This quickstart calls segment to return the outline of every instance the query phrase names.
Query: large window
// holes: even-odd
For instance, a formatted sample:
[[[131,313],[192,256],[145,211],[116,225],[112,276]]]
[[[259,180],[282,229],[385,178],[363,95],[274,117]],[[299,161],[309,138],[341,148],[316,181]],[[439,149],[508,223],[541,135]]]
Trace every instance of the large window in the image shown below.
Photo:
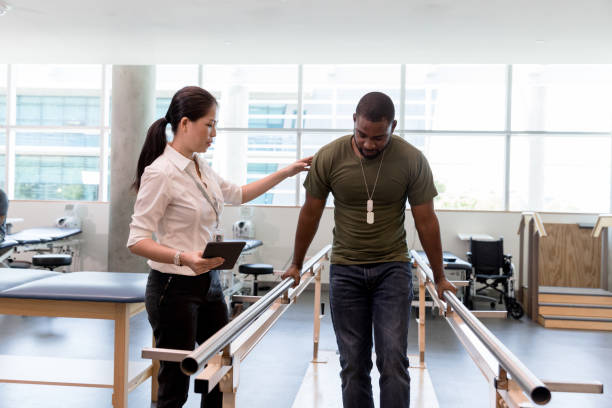
[[[0,93],[0,123],[4,124],[6,121],[6,95],[1,95]]]
[[[514,67],[512,97],[512,130],[517,131],[580,132],[610,132],[612,117],[612,66],[608,65],[520,65]]]
[[[399,107],[401,76],[401,65],[305,65],[303,69],[304,73],[304,97],[303,108],[304,128],[325,129],[353,129],[353,116],[357,102],[366,93],[374,91],[384,92],[392,98],[396,107]]]
[[[610,136],[558,135],[550,135],[517,135],[512,137],[512,149],[510,195],[510,210],[520,210],[527,208],[541,208],[551,211],[580,212],[607,212],[610,198],[611,149]]]
[[[5,126],[7,118],[6,119],[7,97],[7,65],[0,64],[0,127]]]
[[[6,140],[6,135],[5,131],[0,128],[0,145],[1,149],[0,158],[0,188],[6,191],[6,156],[5,152]]]
[[[176,91],[186,86],[199,85],[198,65],[158,65],[156,68],[156,104],[155,108],[156,112],[155,117],[157,119],[165,116],[172,97]]]
[[[436,208],[475,210],[504,210],[504,135],[426,134],[410,134],[406,139],[425,153],[433,172],[436,186],[439,194],[435,200]]]
[[[295,130],[286,133],[285,129],[297,129],[298,81],[298,65],[206,65],[202,67],[203,87],[212,93],[219,101],[218,121],[218,135],[213,146],[215,151],[210,153],[213,169],[237,183],[242,184],[257,180],[295,161],[297,156],[297,134]],[[252,202],[256,204],[287,205],[296,205],[296,186],[295,177],[284,181],[262,196]]]
[[[513,68],[512,105],[512,134],[509,197],[509,207],[513,210],[530,209],[552,211],[583,212],[611,212],[610,192],[612,151],[610,134],[612,121],[612,65],[520,65]]]
[[[6,191],[6,142],[7,108],[7,65],[0,64],[0,188]]]
[[[100,200],[100,159],[103,128],[102,115],[105,98],[103,98],[103,67],[99,65],[11,65],[11,78],[15,90],[13,119],[8,120],[8,141],[14,144],[14,167],[5,172],[12,176],[7,184],[10,198],[40,200]]]
[[[482,131],[499,131],[504,130],[505,111],[506,67],[502,65],[407,65],[405,77],[405,129],[410,130]]]
[[[299,158],[314,154],[324,145],[353,131],[353,114],[360,97],[371,91],[384,91],[394,100],[398,125],[394,132],[423,151],[430,163],[439,193],[436,208],[481,210],[611,212],[612,154],[612,65],[374,65],[194,65],[157,65],[155,112],[157,118],[164,116],[175,92],[186,85],[200,85],[212,93],[219,101],[217,138],[204,157],[221,176],[241,185],[262,178]],[[107,200],[110,169],[112,66],[94,65],[0,65],[0,187],[6,189],[10,198],[31,199]],[[268,205],[298,205],[304,200],[303,173],[283,182],[254,202]]]
[[[43,150],[49,151],[49,148],[57,147],[57,152],[62,151],[66,151],[66,148],[71,148],[75,147],[84,148],[99,148],[100,144],[100,134],[97,132],[86,131],[74,132],[60,130],[58,131],[17,131],[15,139],[17,147],[28,146],[32,148],[39,147]],[[97,150],[92,150],[91,153],[97,153]],[[27,150],[24,147],[23,151]]]
[[[56,96],[34,95],[17,95],[17,115],[16,124],[23,126],[31,125],[40,126],[98,126],[100,118],[100,96]]]
[[[16,155],[15,199],[58,200],[88,200],[93,201],[98,199],[99,165],[99,157],[35,155]]]

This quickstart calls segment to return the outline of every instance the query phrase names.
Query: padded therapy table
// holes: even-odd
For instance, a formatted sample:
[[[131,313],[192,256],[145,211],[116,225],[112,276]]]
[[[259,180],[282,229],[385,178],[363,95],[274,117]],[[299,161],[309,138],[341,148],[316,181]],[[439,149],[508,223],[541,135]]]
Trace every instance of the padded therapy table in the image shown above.
[[[15,315],[84,318],[113,320],[115,328],[114,339],[114,361],[64,359],[36,357],[33,365],[22,357],[12,356],[0,356],[0,382],[113,388],[112,404],[116,408],[127,408],[127,394],[148,378],[152,376],[152,401],[157,399],[157,362],[128,362],[130,317],[145,310],[144,301],[147,274],[102,272],[77,272],[65,274],[41,270],[0,268],[0,313]],[[63,370],[56,369],[61,364]],[[45,366],[49,367],[48,371],[43,370]]]
[[[4,260],[17,253],[34,251],[37,252],[52,252],[57,249],[70,250],[71,253],[78,249],[79,240],[72,238],[81,233],[81,229],[77,228],[40,227],[23,230],[14,234],[7,234],[4,241],[0,242],[0,265],[8,266]]]
[[[82,232],[80,228],[69,228],[47,227],[38,227],[36,228],[31,228],[23,230],[14,234],[8,234],[5,239],[17,241],[20,244],[34,244],[51,242],[69,238]]]

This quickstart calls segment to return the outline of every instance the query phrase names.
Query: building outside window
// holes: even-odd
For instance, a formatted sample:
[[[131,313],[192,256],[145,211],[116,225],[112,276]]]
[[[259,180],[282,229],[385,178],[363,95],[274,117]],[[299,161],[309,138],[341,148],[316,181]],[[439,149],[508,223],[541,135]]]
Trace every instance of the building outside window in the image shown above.
[[[256,180],[298,159],[315,153],[323,145],[354,130],[352,116],[360,96],[375,89],[390,95],[396,107],[396,133],[423,151],[432,167],[440,195],[436,199],[436,208],[481,210],[610,212],[611,176],[612,66],[608,65],[303,65],[157,65],[155,116],[164,117],[173,94],[185,85],[200,85],[215,95],[219,102],[217,139],[204,158],[224,177],[241,185]],[[0,184],[12,199],[51,200],[108,200],[110,140],[111,66],[96,65],[0,65]],[[285,181],[254,202],[266,205],[299,205],[304,200],[303,174]]]
[[[98,200],[100,196],[100,154],[102,110],[102,65],[12,65],[10,70],[15,92],[14,119],[8,118],[8,142],[15,145],[14,168],[8,168],[7,174],[11,175],[8,185],[10,197],[14,199],[43,200]]]

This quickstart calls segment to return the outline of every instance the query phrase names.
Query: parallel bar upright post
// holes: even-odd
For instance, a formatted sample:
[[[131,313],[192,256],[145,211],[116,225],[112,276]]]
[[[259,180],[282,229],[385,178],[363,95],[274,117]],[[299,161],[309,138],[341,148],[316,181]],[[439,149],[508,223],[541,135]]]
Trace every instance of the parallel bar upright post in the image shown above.
[[[314,315],[313,338],[313,362],[317,362],[318,360],[319,343],[320,337],[321,307],[321,273],[319,268],[315,273],[315,285],[314,308]]]
[[[533,279],[535,273],[534,270],[534,226],[535,221],[532,217],[529,221],[528,230],[527,240],[528,244],[528,266],[527,270],[528,278],[527,276],[528,286],[528,297],[527,314],[529,318],[533,321],[537,321],[537,316],[534,316],[533,306],[535,295],[535,285]]]
[[[420,273],[418,274],[419,280],[419,329],[418,333],[419,349],[419,358],[420,366],[423,367],[425,362],[426,334],[425,329],[425,321],[426,317],[425,308],[426,308],[425,299],[426,294],[425,287],[425,283]]]

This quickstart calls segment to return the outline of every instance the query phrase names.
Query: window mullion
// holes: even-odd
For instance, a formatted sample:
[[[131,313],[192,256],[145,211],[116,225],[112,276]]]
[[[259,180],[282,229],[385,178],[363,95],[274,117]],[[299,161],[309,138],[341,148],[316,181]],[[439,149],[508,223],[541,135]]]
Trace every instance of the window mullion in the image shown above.
[[[99,131],[100,139],[99,174],[98,197],[98,201],[106,201],[108,196],[107,175],[108,170],[107,159],[108,152],[107,134],[105,127],[105,121],[107,113],[106,111],[108,98],[106,79],[106,64],[103,64],[101,71],[101,90],[100,101],[101,105],[100,112],[100,126]]]
[[[302,145],[303,113],[303,64],[298,64],[298,90],[297,113],[297,129],[296,152],[296,160],[302,157]],[[301,174],[296,175],[296,184],[295,205],[298,206],[300,205],[300,196]]]
[[[13,64],[7,64],[7,106],[6,111],[7,117],[6,140],[6,175],[6,187],[9,200],[15,199],[15,135],[12,127],[16,124],[16,111],[17,105],[16,88],[13,76]]]
[[[401,77],[400,78],[400,106],[399,113],[400,117],[399,122],[399,130],[405,130],[405,110],[406,88],[406,64],[401,64],[400,73]]]
[[[505,125],[505,145],[504,158],[505,162],[504,171],[504,210],[509,211],[510,203],[510,172],[511,150],[511,125],[512,103],[512,65],[507,65],[506,70],[506,102]]]

